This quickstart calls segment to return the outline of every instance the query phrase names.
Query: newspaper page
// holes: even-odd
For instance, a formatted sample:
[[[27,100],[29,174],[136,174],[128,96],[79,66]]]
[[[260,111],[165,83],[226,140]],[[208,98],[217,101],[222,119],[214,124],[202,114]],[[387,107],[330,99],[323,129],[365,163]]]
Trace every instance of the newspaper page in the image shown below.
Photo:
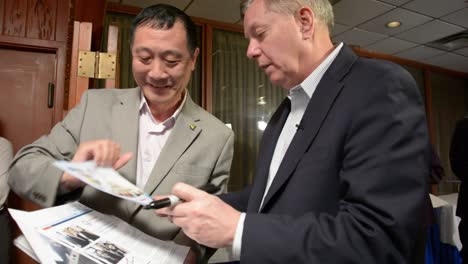
[[[99,213],[77,202],[70,204],[29,212],[10,209],[10,214],[17,223],[39,259],[44,263],[54,263],[73,264],[77,263],[124,264],[140,263],[149,264],[172,264],[183,263],[189,251],[188,247],[181,246],[169,241],[162,241],[147,235],[116,217]]]
[[[108,167],[97,167],[94,161],[78,162],[54,161],[53,165],[97,189],[112,195],[119,197],[123,199],[130,200],[144,206],[152,202],[152,198],[142,190],[129,181],[112,168]]]
[[[19,236],[13,240],[13,244],[16,246],[37,262],[39,262],[40,261],[38,257],[36,256],[35,252],[27,240],[24,235],[21,235]]]

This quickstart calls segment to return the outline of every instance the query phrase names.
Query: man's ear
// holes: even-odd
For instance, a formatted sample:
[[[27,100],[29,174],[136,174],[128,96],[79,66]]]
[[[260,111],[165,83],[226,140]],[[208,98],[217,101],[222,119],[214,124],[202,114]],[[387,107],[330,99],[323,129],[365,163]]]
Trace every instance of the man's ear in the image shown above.
[[[308,39],[308,38],[312,37],[313,34],[315,30],[315,15],[311,8],[309,7],[305,7],[305,6],[300,8],[297,15],[297,19],[304,39]]]
[[[198,47],[194,50],[194,52],[191,60],[192,62],[191,70],[193,71],[195,68],[197,59],[200,51]]]

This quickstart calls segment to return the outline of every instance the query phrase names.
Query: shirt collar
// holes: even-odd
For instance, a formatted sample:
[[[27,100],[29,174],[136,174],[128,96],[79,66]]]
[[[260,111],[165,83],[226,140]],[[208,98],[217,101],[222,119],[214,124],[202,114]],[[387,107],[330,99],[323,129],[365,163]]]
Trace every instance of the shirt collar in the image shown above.
[[[183,101],[172,115],[172,116],[160,123],[156,121],[151,113],[149,106],[145,97],[142,91],[141,90],[140,95],[141,99],[139,108],[140,114],[141,116],[144,112],[148,113],[152,121],[156,124],[162,124],[164,125],[175,122],[175,121],[179,115],[186,101],[188,92],[189,91],[185,90]]]
[[[331,65],[336,58],[343,46],[342,42],[337,45],[334,49],[306,79],[299,85],[289,90],[289,94],[296,92],[298,90],[303,89],[307,95],[310,100],[318,84],[325,73]]]

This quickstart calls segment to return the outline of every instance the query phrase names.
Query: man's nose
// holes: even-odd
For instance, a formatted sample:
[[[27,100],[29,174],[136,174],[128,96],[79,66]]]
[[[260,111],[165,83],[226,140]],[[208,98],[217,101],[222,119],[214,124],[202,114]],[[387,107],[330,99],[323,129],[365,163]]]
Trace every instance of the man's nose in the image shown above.
[[[167,68],[162,61],[153,61],[151,68],[148,74],[152,79],[162,79],[167,78],[168,74],[167,73]]]
[[[254,40],[250,40],[249,43],[247,50],[247,54],[246,54],[248,58],[252,59],[258,57],[260,54],[260,49],[258,43]]]

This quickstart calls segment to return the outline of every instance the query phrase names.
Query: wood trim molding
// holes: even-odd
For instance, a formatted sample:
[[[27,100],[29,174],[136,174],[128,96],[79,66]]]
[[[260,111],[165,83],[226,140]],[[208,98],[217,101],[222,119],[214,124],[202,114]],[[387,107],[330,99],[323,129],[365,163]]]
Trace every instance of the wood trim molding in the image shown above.
[[[106,11],[107,12],[112,12],[124,14],[132,15],[136,15],[143,9],[140,7],[138,7],[120,4],[112,2],[107,2]]]
[[[359,55],[365,57],[381,59],[391,61],[401,65],[405,65],[423,69],[424,70],[429,70],[432,72],[436,72],[449,75],[456,77],[468,79],[468,73],[461,72],[448,69],[432,65],[401,58],[389,55],[368,51],[364,49],[360,48],[353,47],[353,50]]]
[[[226,30],[237,32],[243,32],[243,26],[241,25],[228,23],[211,20],[202,18],[194,17],[192,17],[193,21],[198,24],[205,24],[209,25],[213,28],[221,29]]]
[[[35,39],[30,39],[22,37],[8,36],[4,35],[0,35],[0,44],[17,48],[23,48],[37,50],[55,52],[59,48],[66,44],[66,42],[58,41],[45,40]]]
[[[118,51],[120,50],[119,46],[119,34],[120,34],[118,25],[114,25],[110,24],[108,29],[107,46],[107,53],[112,53],[116,54],[116,62],[120,61],[119,60],[119,55]],[[116,63],[115,66],[115,72],[114,70],[115,75],[114,79],[106,79],[105,82],[105,88],[113,88],[120,87],[120,75],[120,63]]]
[[[56,75],[55,86],[56,84],[57,89],[55,89],[55,107],[53,119],[54,124],[59,122],[59,121],[63,120],[63,116],[65,97],[65,73],[66,65],[67,57],[66,59],[67,50],[67,46],[65,42],[56,51],[57,56]]]
[[[71,44],[70,68],[69,77],[69,86],[66,110],[70,110],[76,103],[76,94],[77,84],[76,79],[77,81],[78,49],[75,47],[78,47],[79,41],[80,26],[80,22],[74,20],[73,32]]]

